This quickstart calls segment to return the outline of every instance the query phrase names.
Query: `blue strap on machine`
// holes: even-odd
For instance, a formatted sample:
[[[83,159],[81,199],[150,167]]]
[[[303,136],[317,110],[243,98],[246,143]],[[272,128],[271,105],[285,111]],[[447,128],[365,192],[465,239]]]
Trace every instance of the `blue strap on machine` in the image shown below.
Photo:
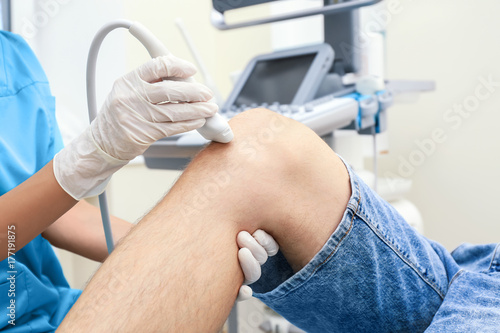
[[[388,90],[381,90],[372,95],[363,95],[355,92],[342,97],[347,98],[351,98],[357,101],[359,106],[359,111],[353,127],[361,134],[383,133],[387,128],[386,119],[386,110],[392,105],[393,101],[392,93]]]

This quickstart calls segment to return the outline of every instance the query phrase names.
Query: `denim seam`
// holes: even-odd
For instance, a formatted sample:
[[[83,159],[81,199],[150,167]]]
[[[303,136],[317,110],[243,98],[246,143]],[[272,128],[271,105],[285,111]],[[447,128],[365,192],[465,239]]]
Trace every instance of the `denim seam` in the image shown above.
[[[360,206],[361,198],[361,193],[359,190],[359,184],[356,183],[356,187],[359,193],[357,203],[355,210],[351,208],[353,212],[351,219],[349,228],[345,232],[341,239],[339,240],[334,248],[326,258],[314,268],[302,282],[285,291],[282,295],[273,297],[274,300],[278,300],[286,296],[290,293],[302,286],[311,278],[318,269],[322,266],[336,253],[338,248],[349,234],[352,229],[353,225],[354,218]]]
[[[496,259],[497,254],[500,246],[500,242],[496,247],[490,263],[489,267],[487,271],[488,273],[491,272],[497,271],[499,270],[495,267],[498,267],[498,262]]]
[[[466,272],[464,269],[460,269],[453,277],[450,281],[448,285],[448,290],[449,290],[453,282],[461,275]]]
[[[393,243],[382,234],[379,229],[375,227],[372,223],[368,222],[368,218],[366,216],[356,213],[374,233],[404,262],[414,271],[415,271],[420,278],[427,284],[444,300],[445,293],[441,291],[439,287],[429,278],[424,276],[422,272],[415,266],[411,260],[404,255],[395,247]]]
[[[329,260],[337,250],[340,245],[344,240],[350,232],[352,230],[354,218],[356,215],[360,205],[361,197],[361,192],[359,191],[359,187],[357,183],[356,186],[359,194],[357,204],[355,210],[353,210],[353,212],[349,228],[345,233],[343,236],[336,245],[334,249],[332,251],[327,257],[327,258],[317,265],[311,273],[310,276],[314,274],[317,270]]]

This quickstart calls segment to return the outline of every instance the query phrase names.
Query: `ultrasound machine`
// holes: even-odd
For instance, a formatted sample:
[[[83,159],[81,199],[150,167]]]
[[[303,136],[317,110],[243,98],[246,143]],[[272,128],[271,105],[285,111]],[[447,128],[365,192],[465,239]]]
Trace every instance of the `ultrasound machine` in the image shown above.
[[[324,29],[325,42],[320,44],[279,51],[257,56],[250,61],[240,76],[228,98],[221,107],[220,114],[228,120],[246,110],[259,107],[266,108],[303,123],[321,136],[329,136],[334,130],[348,129],[355,130],[362,135],[375,135],[387,130],[387,110],[393,103],[394,95],[402,91],[427,91],[435,89],[433,82],[388,82],[379,77],[363,77],[354,82],[345,82],[346,73],[356,75],[360,60],[359,41],[356,35],[358,31],[358,8],[378,3],[381,0],[357,0],[343,2],[324,0],[324,6],[317,8],[250,21],[227,24],[224,15],[227,11],[272,1],[274,0],[247,0],[243,1],[221,0],[213,0],[213,9],[211,19],[214,26],[222,30],[233,29],[321,14],[324,15]],[[209,141],[205,139],[196,131],[161,139],[151,146],[144,154],[146,165],[150,168],[182,170],[197,152],[201,150]],[[353,46],[348,54],[335,51],[342,48],[342,42]]]

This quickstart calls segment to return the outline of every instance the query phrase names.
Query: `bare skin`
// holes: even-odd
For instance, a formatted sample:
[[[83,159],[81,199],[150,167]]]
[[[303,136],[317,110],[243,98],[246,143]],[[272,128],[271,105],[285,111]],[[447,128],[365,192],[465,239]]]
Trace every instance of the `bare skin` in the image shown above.
[[[85,201],[81,201],[45,230],[41,235],[46,239],[54,246],[71,252],[92,260],[102,262],[108,257],[108,252],[99,209]],[[109,217],[112,225],[114,243],[117,244],[131,229],[133,224],[113,216]]]
[[[66,212],[74,206],[77,202],[62,189],[57,182],[53,174],[52,162],[50,162],[33,176],[15,188],[0,197],[0,227],[2,231],[7,230],[7,226],[14,225],[16,229],[16,250],[19,250],[49,227],[49,226]],[[6,238],[1,238],[1,245],[0,260],[7,258],[7,253]]]
[[[108,256],[102,228],[99,210],[88,203],[76,201],[61,188],[53,174],[53,166],[51,161],[33,176],[15,188],[0,197],[0,230],[9,230],[8,226],[14,225],[16,237],[15,250],[19,250],[40,234],[55,246],[75,253],[96,261],[102,261]],[[111,222],[113,229],[115,242],[119,241],[131,228],[132,224],[112,216]],[[7,233],[3,231],[0,235],[0,261],[8,257]]]
[[[243,278],[237,257],[236,234],[242,230],[252,232],[259,228],[267,231],[277,240],[286,258],[295,270],[299,270],[317,253],[340,222],[350,195],[349,176],[342,162],[321,139],[303,125],[268,111],[257,109],[245,113],[230,121],[236,138],[229,144],[211,144],[195,158],[169,193],[123,240],[95,275],[59,328],[58,332],[108,332],[216,332],[225,321],[235,300]]]

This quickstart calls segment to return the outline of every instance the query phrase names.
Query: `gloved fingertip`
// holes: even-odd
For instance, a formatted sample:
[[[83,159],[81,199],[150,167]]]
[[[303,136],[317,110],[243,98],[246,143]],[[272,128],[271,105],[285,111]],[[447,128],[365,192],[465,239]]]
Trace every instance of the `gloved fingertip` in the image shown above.
[[[248,248],[251,252],[254,258],[258,261],[261,266],[267,261],[268,255],[266,249],[251,235],[247,232],[245,232],[240,234],[238,240],[238,244],[242,247]]]
[[[279,251],[279,247],[277,247],[273,249],[268,251],[268,256],[271,257],[276,255]]]
[[[200,83],[197,82],[193,84],[195,85],[198,92],[198,96],[199,100],[203,102],[207,102],[213,99],[214,98],[214,94],[211,89],[210,89],[206,86]]]
[[[177,63],[179,68],[182,68],[182,72],[189,77],[194,75],[197,73],[197,69],[195,65],[188,61],[181,58],[179,58],[174,55],[170,54],[169,57],[174,60],[172,61],[176,63]]]
[[[252,253],[248,248],[241,248],[238,252],[238,257],[245,279],[245,284],[249,284],[253,283],[259,279],[261,275],[261,267],[259,263],[255,258]]]
[[[241,249],[246,247],[246,243],[245,240],[249,238],[247,237],[251,237],[251,235],[246,231],[242,231],[238,233],[237,238],[237,243],[240,248]]]
[[[201,119],[196,119],[184,121],[181,121],[173,123],[163,123],[159,124],[164,128],[164,136],[166,137],[171,136],[177,134],[184,133],[192,130],[196,130],[206,124],[206,118],[199,118]]]
[[[237,299],[237,302],[240,302],[248,300],[252,298],[253,292],[252,290],[249,286],[245,285],[244,285],[240,287],[240,288]]]
[[[219,111],[219,106],[214,102],[208,102],[208,108],[211,113],[212,116]]]
[[[197,115],[202,115],[206,118],[214,116],[219,110],[219,106],[214,102],[205,102],[195,103],[199,105],[199,107],[193,106],[193,103],[190,104],[198,111]]]
[[[268,256],[272,256],[276,255],[279,251],[279,246],[278,244],[273,237],[263,230],[259,229],[252,234],[252,235],[256,240],[266,251],[268,255]]]
[[[176,78],[186,79],[196,74],[197,70],[195,66],[191,63],[183,59],[177,57],[171,54],[163,56],[161,56],[154,59],[156,61],[156,65],[153,71],[155,77],[159,78],[178,77]],[[150,79],[145,81],[151,82],[151,77]]]
[[[239,249],[238,254],[240,261],[243,259],[243,261],[246,261],[247,257],[252,257],[253,259],[253,256],[251,252],[248,248],[244,247]]]

